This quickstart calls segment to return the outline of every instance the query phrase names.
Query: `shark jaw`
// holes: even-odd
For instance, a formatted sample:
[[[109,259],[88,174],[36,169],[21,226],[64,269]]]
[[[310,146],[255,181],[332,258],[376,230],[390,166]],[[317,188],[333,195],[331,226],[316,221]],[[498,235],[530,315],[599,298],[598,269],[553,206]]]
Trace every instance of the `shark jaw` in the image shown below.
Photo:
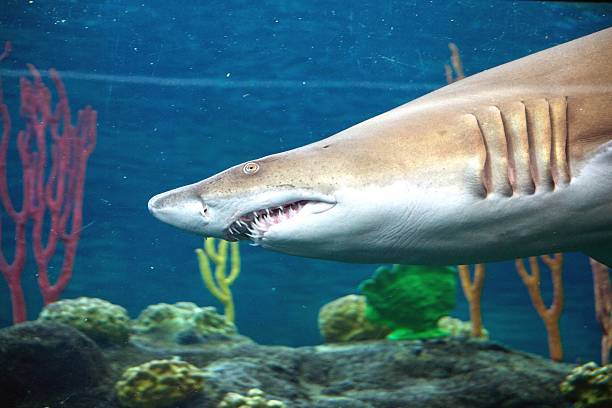
[[[246,212],[236,218],[225,231],[225,240],[234,241],[247,239],[252,241],[255,245],[273,246],[274,240],[282,239],[286,228],[294,228],[299,231],[303,231],[307,226],[310,219],[316,223],[316,219],[312,220],[313,216],[323,213],[334,207],[336,203],[325,202],[312,200],[298,200],[253,211]]]
[[[275,250],[275,244],[290,245],[305,235],[310,238],[323,235],[326,221],[321,218],[323,214],[336,207],[337,202],[333,197],[308,191],[293,190],[267,191],[246,196],[210,197],[196,193],[200,188],[200,182],[156,195],[149,200],[148,207],[151,214],[161,221],[182,229],[207,237],[215,237],[230,241],[249,240],[253,244]]]

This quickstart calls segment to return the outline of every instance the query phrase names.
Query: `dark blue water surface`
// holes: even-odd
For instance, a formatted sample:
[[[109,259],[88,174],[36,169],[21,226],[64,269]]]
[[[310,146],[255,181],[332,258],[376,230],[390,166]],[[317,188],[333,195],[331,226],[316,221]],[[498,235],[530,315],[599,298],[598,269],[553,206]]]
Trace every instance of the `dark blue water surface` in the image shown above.
[[[89,163],[84,210],[84,225],[73,278],[63,297],[97,296],[125,306],[134,317],[150,303],[192,301],[204,305],[217,305],[200,280],[194,252],[201,239],[160,223],[148,214],[145,203],[152,194],[199,180],[234,164],[315,141],[444,85],[443,65],[448,59],[447,43],[454,40],[460,48],[468,75],[610,26],[611,5],[491,1],[429,2],[222,1],[198,2],[145,1],[47,2],[4,1],[0,8],[0,40],[12,40],[14,53],[0,65],[7,100],[16,119],[18,111],[18,75],[28,61],[42,68],[56,67],[63,75],[74,108],[90,104],[99,112],[98,145]],[[242,244],[243,272],[234,285],[239,330],[261,343],[299,345],[320,343],[316,321],[319,307],[336,297],[355,292],[359,283],[373,272],[375,266],[344,264],[286,256]],[[511,262],[490,264],[483,299],[484,322],[494,339],[520,349],[547,355],[545,331]],[[591,274],[586,255],[568,255],[565,270],[566,301],[561,330],[568,361],[596,359],[599,353],[599,328],[594,318]],[[24,275],[30,317],[35,319],[41,305],[31,263]],[[16,197],[20,187],[19,162],[13,149],[9,161],[9,184]],[[10,306],[6,285],[0,285],[0,323],[10,324]],[[5,228],[3,248],[12,258],[11,230]],[[455,316],[467,319],[467,307],[461,294]],[[548,278],[545,273],[544,296],[550,301]]]

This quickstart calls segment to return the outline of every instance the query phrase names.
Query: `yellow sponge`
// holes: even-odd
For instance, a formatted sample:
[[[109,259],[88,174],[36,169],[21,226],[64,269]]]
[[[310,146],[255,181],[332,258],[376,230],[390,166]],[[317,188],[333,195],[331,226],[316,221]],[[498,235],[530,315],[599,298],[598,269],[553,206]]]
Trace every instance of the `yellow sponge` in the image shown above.
[[[171,359],[155,360],[133,367],[126,369],[121,378],[115,385],[115,391],[121,406],[128,408],[163,408],[172,406],[197,395],[203,389],[204,381],[204,375],[200,369],[175,357]]]

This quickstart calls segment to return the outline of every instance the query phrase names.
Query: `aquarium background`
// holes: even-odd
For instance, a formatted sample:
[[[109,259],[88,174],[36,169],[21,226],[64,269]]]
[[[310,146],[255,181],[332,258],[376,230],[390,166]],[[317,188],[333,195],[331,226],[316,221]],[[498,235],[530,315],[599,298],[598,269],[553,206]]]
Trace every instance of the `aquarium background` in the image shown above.
[[[88,163],[83,229],[72,280],[62,297],[95,296],[125,306],[134,318],[150,303],[192,301],[202,305],[219,305],[202,284],[193,250],[202,244],[201,239],[158,222],[147,212],[146,203],[153,194],[208,177],[234,164],[310,143],[443,86],[449,40],[459,45],[467,76],[611,25],[612,6],[601,4],[477,1],[446,2],[216,1],[203,2],[131,1],[78,2],[4,1],[0,8],[0,40],[12,40],[14,52],[0,66],[6,100],[13,115],[14,129],[18,129],[18,78],[29,61],[41,69],[55,67],[63,76],[73,109],[90,104],[99,112],[98,143]],[[317,312],[324,303],[356,291],[359,283],[370,276],[377,265],[355,265],[293,257],[242,244],[243,273],[233,286],[239,331],[263,344],[310,345],[322,342],[317,329]],[[489,264],[482,302],[484,323],[494,340],[522,350],[547,355],[546,334],[512,262]],[[598,359],[600,331],[594,317],[592,281],[587,257],[581,254],[568,254],[564,271],[566,301],[561,326],[567,362]],[[23,279],[31,318],[36,318],[41,306],[31,256]],[[13,143],[8,162],[9,184],[16,202],[20,196],[20,166]],[[6,284],[0,284],[0,326],[10,325],[10,306]],[[12,258],[11,229],[4,223],[3,251]],[[459,291],[455,316],[468,319],[466,302]],[[544,273],[545,300],[550,301],[549,277]]]

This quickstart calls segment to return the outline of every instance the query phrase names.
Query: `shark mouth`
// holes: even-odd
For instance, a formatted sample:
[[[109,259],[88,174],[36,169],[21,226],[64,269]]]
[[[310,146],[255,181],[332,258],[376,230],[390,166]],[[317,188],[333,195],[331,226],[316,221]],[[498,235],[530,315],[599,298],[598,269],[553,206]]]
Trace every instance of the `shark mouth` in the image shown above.
[[[282,205],[258,210],[243,214],[236,219],[226,230],[226,239],[230,241],[246,240],[250,240],[257,244],[260,241],[268,230],[272,227],[295,217],[303,211],[307,207],[311,208],[311,213],[320,213],[334,206],[333,204],[318,201],[300,200]]]

